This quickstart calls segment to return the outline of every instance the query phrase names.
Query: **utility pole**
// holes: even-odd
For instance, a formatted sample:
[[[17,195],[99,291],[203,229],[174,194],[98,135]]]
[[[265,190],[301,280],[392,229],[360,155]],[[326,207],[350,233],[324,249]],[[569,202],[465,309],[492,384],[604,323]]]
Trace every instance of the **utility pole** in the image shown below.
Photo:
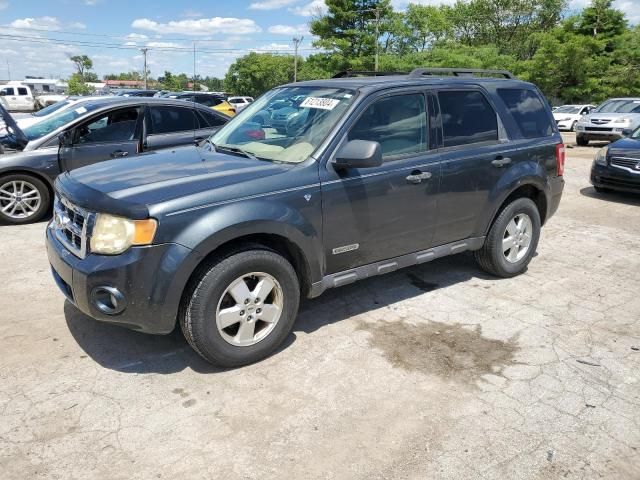
[[[11,80],[10,67],[9,61],[8,59],[6,60],[7,70],[8,80]]]
[[[298,48],[301,42],[303,41],[304,37],[294,37],[292,40],[294,44],[294,83],[297,82],[297,72]]]
[[[375,43],[376,41],[375,50],[375,66],[374,71],[378,72],[379,66],[379,27],[380,11],[378,7],[374,9],[376,21],[375,28]]]
[[[143,71],[144,79],[144,87],[145,91],[148,87],[147,82],[147,56],[148,48],[142,48],[139,50],[143,53],[144,61],[144,73]]]

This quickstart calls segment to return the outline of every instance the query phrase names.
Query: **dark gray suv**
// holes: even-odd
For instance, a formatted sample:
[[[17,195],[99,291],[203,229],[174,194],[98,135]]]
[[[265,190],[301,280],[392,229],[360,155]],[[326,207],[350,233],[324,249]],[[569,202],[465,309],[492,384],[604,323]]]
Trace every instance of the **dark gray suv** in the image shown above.
[[[263,359],[280,345],[292,329],[301,296],[316,297],[324,290],[471,249],[484,271],[506,278],[523,272],[536,251],[542,225],[556,212],[563,189],[564,147],[547,103],[534,85],[514,79],[508,72],[492,71],[418,69],[407,75],[356,77],[346,73],[332,79],[288,84],[264,94],[203,144],[138,157],[134,163],[118,160],[62,174],[56,182],[55,215],[47,230],[47,247],[53,275],[62,292],[82,311],[93,318],[150,333],[167,334],[179,323],[189,343],[203,358],[220,365],[237,366]],[[269,124],[274,105],[295,105],[300,111],[283,130]]]

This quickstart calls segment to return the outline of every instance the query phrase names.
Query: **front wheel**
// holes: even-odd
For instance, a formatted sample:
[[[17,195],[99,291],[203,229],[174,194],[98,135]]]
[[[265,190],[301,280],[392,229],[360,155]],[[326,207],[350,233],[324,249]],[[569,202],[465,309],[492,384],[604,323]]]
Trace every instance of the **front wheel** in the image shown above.
[[[234,253],[210,264],[203,269],[183,300],[180,317],[181,328],[189,344],[208,362],[225,367],[236,367],[252,363],[267,357],[282,343],[291,331],[297,314],[300,298],[300,286],[295,270],[285,258],[270,250],[254,248]]]
[[[495,220],[485,240],[483,247],[475,253],[475,257],[480,267],[488,273],[505,278],[513,277],[525,271],[536,250],[540,234],[541,226],[540,214],[535,203],[530,198],[518,198],[504,208]]]
[[[577,134],[576,138],[576,142],[578,146],[588,146],[589,142],[589,140],[585,137],[583,135]]]
[[[10,174],[0,178],[0,221],[12,224],[23,224],[35,222],[41,219],[50,211],[51,205],[51,197],[47,186],[39,179],[27,174]]]

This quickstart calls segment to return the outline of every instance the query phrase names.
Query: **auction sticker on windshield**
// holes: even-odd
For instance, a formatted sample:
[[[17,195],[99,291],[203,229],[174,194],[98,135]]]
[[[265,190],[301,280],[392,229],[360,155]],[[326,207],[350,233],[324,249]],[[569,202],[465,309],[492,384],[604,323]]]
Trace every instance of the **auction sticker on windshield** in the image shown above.
[[[339,104],[340,100],[328,98],[318,97],[307,97],[300,105],[300,107],[312,108],[328,110],[332,110]]]

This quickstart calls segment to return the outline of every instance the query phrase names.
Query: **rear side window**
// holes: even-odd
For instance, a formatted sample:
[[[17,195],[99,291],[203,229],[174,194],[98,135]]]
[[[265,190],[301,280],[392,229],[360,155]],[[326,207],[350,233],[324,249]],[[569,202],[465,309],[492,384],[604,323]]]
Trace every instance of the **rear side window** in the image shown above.
[[[218,115],[212,111],[210,112],[199,110],[198,113],[201,118],[201,128],[218,127],[223,125],[227,122],[222,116]]]
[[[169,106],[162,106],[158,107],[151,107],[150,113],[152,124],[152,134],[164,134],[184,131],[196,129],[200,126],[196,121],[193,109]]]
[[[426,108],[424,95],[420,94],[408,94],[388,97],[377,101],[368,107],[352,128],[348,136],[349,140],[357,139],[375,141],[380,143],[384,160],[394,157],[418,154],[427,150]]]
[[[14,95],[14,89],[11,87],[6,87],[1,90],[5,93],[5,95],[11,96]]]
[[[554,130],[549,116],[545,107],[538,94],[534,91],[523,89],[497,89],[498,94],[504,102],[517,124],[524,138],[533,138],[544,137],[552,135]]]
[[[498,134],[497,115],[492,107],[481,93],[476,91],[440,91],[438,95],[442,121],[445,147],[458,146],[482,142],[498,141]]]

